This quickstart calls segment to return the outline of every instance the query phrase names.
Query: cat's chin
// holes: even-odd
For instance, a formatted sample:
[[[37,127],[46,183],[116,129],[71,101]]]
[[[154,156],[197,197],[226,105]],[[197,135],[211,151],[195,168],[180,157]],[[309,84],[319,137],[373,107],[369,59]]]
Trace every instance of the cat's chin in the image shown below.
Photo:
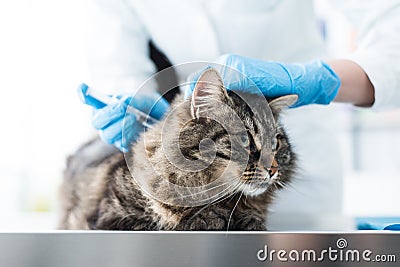
[[[249,185],[242,189],[244,195],[252,197],[256,197],[256,196],[260,195],[266,191],[268,187],[268,185],[262,187],[259,185]]]
[[[263,188],[259,188],[243,190],[243,193],[245,196],[254,197],[261,195],[263,193],[267,190],[267,187]]]
[[[266,179],[264,182],[261,183],[245,184],[242,190],[244,195],[254,197],[263,194],[268,188],[271,184],[272,184],[278,179],[279,175],[279,171],[278,171],[271,177],[269,177],[268,173]]]

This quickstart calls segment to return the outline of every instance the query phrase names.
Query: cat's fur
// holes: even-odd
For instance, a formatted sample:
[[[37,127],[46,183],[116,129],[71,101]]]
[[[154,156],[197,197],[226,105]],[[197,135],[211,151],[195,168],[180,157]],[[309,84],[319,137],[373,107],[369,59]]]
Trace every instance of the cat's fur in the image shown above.
[[[182,96],[178,96],[166,117],[153,128],[144,133],[132,147],[133,155],[126,161],[123,154],[98,140],[94,140],[84,145],[69,159],[62,188],[62,216],[59,229],[147,230],[265,230],[267,206],[271,201],[275,191],[290,181],[295,169],[295,157],[283,128],[270,119],[266,110],[256,114],[234,93],[226,91],[216,70],[210,69],[202,74],[197,83],[191,99],[184,101]],[[195,196],[191,199],[193,203],[184,206],[180,201],[182,196],[178,193],[170,190],[168,182],[185,187],[204,186],[219,179],[223,182],[219,186],[225,186],[224,194],[217,198],[210,197],[211,203],[204,202],[199,205],[193,205],[197,200]],[[295,102],[298,97],[293,95],[279,98],[268,102],[276,121],[281,111]],[[228,109],[235,113],[245,127],[245,133],[234,124],[235,119]],[[193,163],[193,168],[200,170],[192,172],[184,169],[186,159]],[[271,143],[274,156],[263,152],[267,147]],[[242,158],[246,159],[245,170],[238,170]],[[206,138],[212,139],[211,143],[200,144]],[[233,136],[227,135],[227,128],[234,132]],[[198,194],[199,201],[203,198],[208,194]],[[213,119],[205,118],[207,114],[212,114]],[[257,99],[251,105],[258,105]],[[247,95],[248,99],[252,99],[252,95]]]

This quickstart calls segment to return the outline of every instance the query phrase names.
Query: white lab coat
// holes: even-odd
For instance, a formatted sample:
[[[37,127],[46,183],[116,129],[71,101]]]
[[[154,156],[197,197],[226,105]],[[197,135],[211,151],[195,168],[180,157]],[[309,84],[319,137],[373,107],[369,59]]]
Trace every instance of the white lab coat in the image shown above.
[[[157,70],[148,56],[148,43],[150,39],[162,50],[173,64],[197,61],[211,61],[225,53],[234,53],[249,57],[286,62],[300,62],[318,58],[327,58],[322,38],[317,29],[312,0],[190,0],[186,1],[176,0],[93,0],[94,5],[89,5],[91,15],[90,20],[93,24],[89,31],[89,42],[90,66],[93,77],[92,83],[97,87],[110,92],[133,92],[139,85]],[[279,193],[278,198],[272,208],[270,219],[273,228],[278,229],[280,225],[287,225],[292,229],[304,229],[299,220],[292,218],[325,217],[334,218],[340,216],[342,208],[342,170],[338,148],[331,130],[334,126],[331,119],[334,114],[330,108],[314,106],[291,109],[283,119],[288,128],[301,162],[298,176],[290,188]],[[360,31],[358,48],[355,53],[347,56],[364,68],[375,88],[375,108],[400,106],[400,1],[332,1]],[[339,225],[329,225],[327,229],[341,229]],[[177,73],[183,80],[190,73]],[[310,225],[314,223],[304,219],[305,224]],[[288,223],[292,219],[294,224]]]

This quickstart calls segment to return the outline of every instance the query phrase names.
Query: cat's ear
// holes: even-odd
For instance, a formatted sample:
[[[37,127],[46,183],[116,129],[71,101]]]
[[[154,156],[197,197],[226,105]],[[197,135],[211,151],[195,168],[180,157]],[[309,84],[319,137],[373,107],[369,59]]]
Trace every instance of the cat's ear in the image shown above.
[[[284,110],[296,103],[298,99],[298,96],[294,94],[290,95],[287,95],[276,98],[269,102],[269,105],[273,114],[276,119],[278,118],[280,113]]]
[[[221,77],[217,71],[212,68],[208,68],[201,74],[196,83],[194,90],[192,94],[191,103],[191,114],[193,119],[199,119],[204,111],[210,112],[213,108],[217,107],[218,103],[225,102],[228,97],[226,90],[223,86],[223,82]]]

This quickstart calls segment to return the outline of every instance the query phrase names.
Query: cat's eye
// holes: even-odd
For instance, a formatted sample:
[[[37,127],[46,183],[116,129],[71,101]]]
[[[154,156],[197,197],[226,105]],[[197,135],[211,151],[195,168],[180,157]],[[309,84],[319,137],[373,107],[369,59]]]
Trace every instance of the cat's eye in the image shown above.
[[[250,141],[247,133],[244,133],[240,135],[240,140],[241,144],[245,147],[248,147],[250,145]]]

